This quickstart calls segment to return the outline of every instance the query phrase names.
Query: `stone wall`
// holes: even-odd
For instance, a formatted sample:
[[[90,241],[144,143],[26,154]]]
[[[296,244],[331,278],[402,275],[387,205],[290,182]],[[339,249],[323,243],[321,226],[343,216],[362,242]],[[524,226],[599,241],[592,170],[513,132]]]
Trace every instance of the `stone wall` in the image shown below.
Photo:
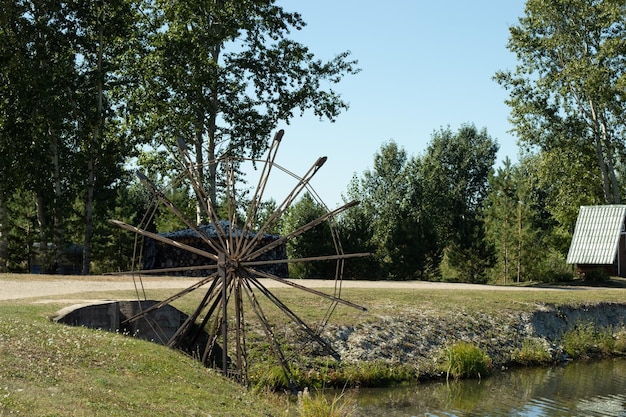
[[[75,326],[82,326],[90,328],[121,333],[160,344],[166,344],[189,316],[169,304],[163,306],[148,313],[143,317],[131,322],[125,322],[140,312],[152,306],[158,302],[153,300],[132,301],[100,301],[70,306],[59,311],[51,318],[54,322]],[[192,345],[181,346],[182,350],[192,353],[204,350],[208,339],[206,332],[202,332],[197,341]]]
[[[202,256],[160,241],[145,237],[144,243],[143,270],[170,268],[177,268],[196,267],[206,265],[214,265],[215,262]],[[186,229],[180,231],[158,234],[163,237],[212,253],[216,252],[191,229]],[[287,263],[255,266],[254,269],[283,278],[288,278],[288,268]],[[255,261],[283,259],[287,258],[285,245],[280,245],[258,257]],[[201,277],[213,273],[216,269],[191,269],[185,271],[171,272],[167,275],[174,275],[192,277]],[[255,250],[273,242],[280,237],[276,235],[266,234],[255,247]],[[217,235],[211,224],[200,228],[212,239],[217,239]],[[227,226],[223,226],[227,233],[231,233]],[[250,237],[255,235],[251,232]]]

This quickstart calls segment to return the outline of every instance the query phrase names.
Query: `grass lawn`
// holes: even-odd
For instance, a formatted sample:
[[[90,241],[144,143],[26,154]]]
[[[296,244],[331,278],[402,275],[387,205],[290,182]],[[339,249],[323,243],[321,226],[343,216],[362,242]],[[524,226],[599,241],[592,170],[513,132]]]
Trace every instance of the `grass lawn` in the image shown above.
[[[43,302],[35,298],[0,302],[0,416],[19,415],[46,416],[229,416],[286,416],[288,407],[293,413],[293,405],[267,395],[261,395],[245,389],[182,354],[159,345],[107,332],[60,325],[50,322],[48,317],[61,308],[83,299],[126,299],[136,297],[133,291],[114,291],[49,297]],[[454,309],[483,312],[492,315],[511,310],[527,311],[537,303],[576,305],[597,302],[626,302],[626,288],[603,288],[585,289],[574,287],[559,291],[453,290],[343,289],[342,297],[369,309],[365,312],[339,305],[331,318],[331,323],[355,325],[381,315],[393,316],[422,311],[445,312]],[[274,293],[308,323],[318,320],[326,303],[315,297],[293,289],[274,289]],[[189,312],[197,303],[201,294],[194,294],[175,302],[176,307]],[[264,310],[273,324],[285,322],[282,313],[267,306]],[[149,294],[149,298],[160,299],[172,294],[172,290],[156,290]],[[38,280],[39,276],[17,275],[10,278]]]

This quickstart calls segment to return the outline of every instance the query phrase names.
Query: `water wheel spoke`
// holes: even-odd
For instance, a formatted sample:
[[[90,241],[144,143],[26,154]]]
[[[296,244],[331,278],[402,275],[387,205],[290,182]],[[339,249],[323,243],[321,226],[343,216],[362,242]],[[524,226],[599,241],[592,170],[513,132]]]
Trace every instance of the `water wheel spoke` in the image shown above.
[[[367,308],[356,304],[344,299],[325,293],[321,291],[298,284],[294,282],[257,269],[247,268],[249,273],[254,276],[259,276],[273,280],[281,283],[298,289],[324,298],[336,303],[342,304],[362,311],[367,311]]]
[[[141,317],[157,309],[169,304],[174,301],[184,296],[201,287],[210,281],[214,281],[217,276],[217,273],[215,273],[190,286],[159,302],[127,319],[124,323],[132,322]]]
[[[202,270],[210,270],[218,268],[216,264],[209,264],[207,265],[201,265],[178,267],[164,268],[148,269],[144,269],[136,271],[128,271],[114,272],[108,273],[105,275],[139,275],[164,274],[179,272],[195,271]]]
[[[227,351],[227,342],[224,336],[225,328],[227,317],[226,312],[231,293],[228,283],[225,279],[219,279],[220,285],[216,290],[214,302],[206,314],[201,327],[205,328],[211,318],[213,319],[209,332],[208,342],[203,357],[203,363],[205,363],[211,355],[213,348],[220,336],[222,336],[222,370],[225,375],[227,372],[227,363],[226,359]]]
[[[307,187],[314,176],[325,162],[327,157],[320,157],[312,166],[306,174],[300,179],[298,183],[283,201],[277,209],[270,216],[262,227],[257,232],[242,248],[242,253],[247,253],[252,248],[256,247],[263,235],[278,222],[282,215],[288,210],[291,205],[304,189]]]
[[[249,281],[245,279],[244,284],[244,289],[253,311],[258,320],[261,324],[266,338],[272,347],[272,352],[279,364],[287,380],[290,384],[293,391],[295,387],[292,375],[282,349],[278,343],[270,324],[266,317],[260,304]]]
[[[359,201],[353,201],[342,206],[311,221],[306,224],[299,227],[292,232],[266,245],[248,253],[244,256],[242,256],[242,260],[246,261],[250,261],[267,252],[277,247],[286,243],[294,238],[302,235],[308,231],[346,210],[359,204]]]
[[[235,338],[236,342],[236,348],[237,368],[240,372],[240,378],[241,382],[247,385],[247,354],[245,342],[245,322],[242,298],[242,288],[240,280],[236,281],[234,290],[235,292],[235,314],[236,324],[235,328],[236,332]]]
[[[222,237],[226,235],[225,231],[222,226],[218,216],[208,198],[201,180],[197,173],[196,167],[188,151],[186,144],[182,138],[177,138],[177,145],[183,162],[182,165],[185,171],[187,177],[190,181],[202,209],[207,214],[209,222],[213,225],[217,233],[217,237],[222,247],[225,248],[225,242]],[[208,163],[210,165],[217,165],[220,160],[213,160]]]
[[[155,184],[150,181],[145,175],[137,171],[137,175],[146,186],[158,199],[161,203],[190,229],[194,231],[200,238],[216,252],[223,251],[223,247],[219,247],[214,240],[198,227],[179,210],[167,196],[157,188]]]
[[[217,262],[217,255],[213,253],[197,248],[157,234],[132,226],[118,220],[110,220],[111,223],[116,225],[122,228],[133,232],[140,235],[145,236],[169,245],[204,257],[212,260]]]
[[[368,257],[372,255],[371,253],[352,253],[350,254],[324,255],[311,257],[297,258],[272,259],[268,260],[252,261],[243,261],[239,264],[246,267],[250,266],[254,266],[267,265],[289,263],[300,263],[318,261],[341,260],[360,257]]]
[[[246,221],[242,229],[241,235],[244,236],[248,235],[253,229],[253,222],[256,221],[258,210],[261,205],[263,196],[267,185],[272,168],[275,164],[275,160],[280,143],[284,134],[284,130],[280,129],[275,135],[273,139],[261,172],[259,176],[259,180],[255,190],[255,192],[251,199],[246,216]],[[236,247],[234,252],[236,255],[240,255],[242,251],[242,244],[245,240],[241,239]]]
[[[322,347],[326,350],[326,352],[339,361],[339,354],[333,349],[329,343],[310,327],[296,314],[268,289],[264,286],[255,278],[250,278],[250,282],[289,318],[302,330]]]
[[[214,279],[209,288],[205,293],[201,301],[193,313],[188,316],[183,323],[170,339],[167,344],[168,346],[173,347],[178,346],[181,342],[184,337],[188,334],[192,327],[203,310],[204,310],[215,294],[214,292],[217,286],[218,280]]]

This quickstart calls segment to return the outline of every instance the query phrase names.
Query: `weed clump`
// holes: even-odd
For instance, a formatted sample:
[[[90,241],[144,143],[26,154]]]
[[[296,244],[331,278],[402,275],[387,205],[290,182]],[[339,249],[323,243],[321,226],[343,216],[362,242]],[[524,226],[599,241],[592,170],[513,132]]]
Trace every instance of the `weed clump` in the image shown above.
[[[513,362],[523,366],[532,366],[548,364],[552,361],[552,355],[547,351],[543,342],[535,338],[527,338],[522,342],[522,346],[514,350],[512,356],[512,360]]]
[[[623,348],[623,342],[618,343],[619,341],[614,338],[610,329],[604,328],[597,328],[592,322],[582,322],[577,324],[574,328],[564,333],[562,337],[563,350],[574,359],[582,359],[611,354]]]
[[[484,375],[488,374],[492,368],[492,362],[489,356],[480,348],[468,342],[459,342],[444,349],[443,362],[443,368],[448,379],[451,375],[454,379],[467,378],[480,378]]]
[[[356,414],[356,400],[354,395],[348,395],[344,392],[329,397],[318,391],[314,396],[306,389],[298,394],[298,407],[297,409],[299,417],[350,417]]]

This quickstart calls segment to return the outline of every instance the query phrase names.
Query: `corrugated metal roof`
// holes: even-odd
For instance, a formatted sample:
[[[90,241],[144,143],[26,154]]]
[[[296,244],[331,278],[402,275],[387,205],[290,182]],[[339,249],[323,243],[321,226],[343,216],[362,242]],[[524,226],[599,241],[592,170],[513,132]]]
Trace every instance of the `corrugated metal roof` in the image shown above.
[[[581,206],[567,258],[567,264],[613,264],[616,258],[620,237],[626,213],[626,205],[605,205],[603,206]]]

